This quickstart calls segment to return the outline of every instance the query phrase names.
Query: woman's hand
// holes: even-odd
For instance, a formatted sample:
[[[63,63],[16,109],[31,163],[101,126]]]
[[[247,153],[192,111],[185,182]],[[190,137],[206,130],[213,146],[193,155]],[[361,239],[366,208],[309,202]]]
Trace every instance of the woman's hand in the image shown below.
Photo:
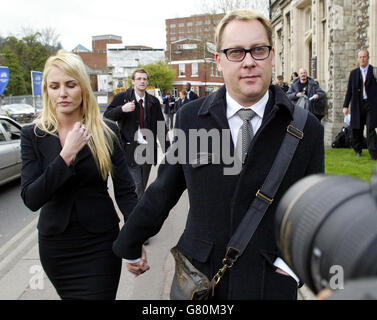
[[[84,124],[80,124],[80,122],[76,122],[72,130],[68,132],[68,133],[65,139],[63,148],[60,155],[69,167],[73,163],[78,153],[88,142],[91,136]]]

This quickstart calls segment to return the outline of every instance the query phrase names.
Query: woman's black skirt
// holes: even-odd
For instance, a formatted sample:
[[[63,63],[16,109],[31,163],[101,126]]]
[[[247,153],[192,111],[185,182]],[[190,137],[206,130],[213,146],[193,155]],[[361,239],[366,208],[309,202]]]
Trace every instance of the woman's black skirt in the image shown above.
[[[122,262],[120,258],[116,257],[112,251],[112,244],[115,240],[119,232],[118,226],[105,233],[98,234],[90,233],[82,227],[73,214],[71,221],[65,232],[62,234],[50,236],[46,236],[39,234],[39,253],[43,269],[62,299],[115,300],[120,277]]]

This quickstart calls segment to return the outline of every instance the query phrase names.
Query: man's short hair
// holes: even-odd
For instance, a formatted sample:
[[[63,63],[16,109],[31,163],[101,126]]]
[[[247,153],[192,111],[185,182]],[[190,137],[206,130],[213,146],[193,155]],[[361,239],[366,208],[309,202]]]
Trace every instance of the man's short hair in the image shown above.
[[[244,21],[248,21],[257,20],[262,23],[266,31],[268,39],[270,45],[272,45],[272,26],[269,20],[265,17],[259,12],[255,10],[247,9],[237,9],[232,11],[225,16],[222,19],[217,26],[215,35],[216,51],[220,52],[222,44],[222,38],[225,27],[233,20]]]
[[[363,51],[367,53],[367,54],[369,58],[369,53],[368,49],[364,48],[361,48],[358,52],[358,54]]]
[[[139,68],[135,70],[132,74],[132,80],[135,80],[135,74],[138,73],[143,73],[147,75],[147,79],[149,80],[149,76],[148,72],[144,69],[143,68]]]
[[[278,75],[277,78],[279,80],[284,80],[283,76],[282,75]]]

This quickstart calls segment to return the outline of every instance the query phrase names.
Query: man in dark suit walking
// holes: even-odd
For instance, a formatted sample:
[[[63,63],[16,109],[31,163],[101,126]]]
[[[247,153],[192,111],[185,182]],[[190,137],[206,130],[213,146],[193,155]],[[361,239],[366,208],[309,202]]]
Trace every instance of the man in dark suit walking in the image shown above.
[[[122,142],[125,150],[128,167],[131,174],[134,180],[139,200],[143,194],[147,184],[152,164],[157,165],[157,137],[164,153],[170,145],[165,133],[167,132],[159,100],[146,92],[149,79],[148,73],[143,69],[137,69],[132,76],[132,80],[133,88],[129,88],[126,92],[121,92],[115,96],[105,112],[103,116],[117,122],[120,128]],[[138,160],[138,147],[143,144],[146,148],[140,148],[143,152]],[[160,130],[159,135],[157,130],[159,120],[165,130]],[[147,161],[142,161],[141,158],[145,157],[149,154]],[[145,134],[148,129],[151,135]],[[151,137],[153,141],[148,141]]]
[[[187,96],[186,97],[188,101],[192,101],[198,99],[198,95],[193,91],[191,89],[191,83],[189,82],[187,82],[185,86],[186,92],[187,92]]]
[[[186,227],[176,247],[191,261],[191,263],[211,280],[222,266],[227,244],[246,213],[271,168],[292,118],[294,106],[281,89],[271,84],[274,53],[272,47],[272,27],[270,22],[258,12],[247,9],[240,9],[229,13],[221,20],[216,31],[216,59],[218,68],[223,74],[225,86],[210,95],[184,105],[177,113],[175,130],[180,132],[159,168],[158,178],[151,184],[127,221],[113,247],[114,253],[128,260],[127,269],[137,276],[146,271],[148,266],[141,253],[143,241],[160,231],[164,221],[186,188],[190,203]],[[274,236],[274,217],[279,200],[291,185],[306,175],[324,172],[324,154],[323,127],[313,115],[309,113],[303,132],[305,136],[299,143],[293,160],[278,191],[243,254],[215,287],[215,299],[297,299],[297,278],[280,257]],[[239,157],[237,149],[241,145],[243,163],[241,172],[230,172],[231,167],[226,156]],[[191,151],[193,132],[198,132],[198,138],[203,138],[200,133],[209,133],[206,143],[197,143]],[[169,161],[169,157],[178,153],[178,161]],[[245,112],[253,115],[252,120],[244,119]],[[248,148],[244,147],[244,140],[251,140]],[[215,144],[217,132],[219,140]]]
[[[343,107],[343,112],[346,116],[349,112],[349,106],[351,102],[351,116],[352,138],[352,146],[356,153],[357,158],[361,156],[362,152],[364,126],[366,125],[367,131],[367,147],[370,154],[370,160],[377,160],[377,136],[375,130],[377,126],[377,81],[374,76],[373,70],[373,66],[369,64],[369,53],[367,49],[363,49],[358,52],[358,59],[359,67],[351,71],[349,78],[348,85]]]

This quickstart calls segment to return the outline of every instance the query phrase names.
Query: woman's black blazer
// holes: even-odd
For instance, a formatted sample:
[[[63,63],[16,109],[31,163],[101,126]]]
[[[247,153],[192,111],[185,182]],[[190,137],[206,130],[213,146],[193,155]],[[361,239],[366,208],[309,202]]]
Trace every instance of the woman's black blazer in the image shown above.
[[[59,138],[45,133],[37,128],[37,136],[34,132],[34,125],[29,125],[22,128],[21,144],[22,162],[21,185],[21,196],[26,206],[34,212],[41,208],[38,226],[39,232],[44,235],[52,235],[62,233],[68,225],[72,211],[76,209],[79,222],[88,232],[103,233],[118,225],[120,220],[116,212],[113,202],[108,193],[107,181],[103,180],[98,170],[94,159],[88,146],[84,147],[78,154],[72,166],[67,166],[59,154],[62,149]],[[114,142],[114,151],[111,158],[114,170],[112,176],[115,198],[125,221],[137,202],[134,184],[127,167],[123,150],[117,142]],[[119,130],[115,124],[107,120],[108,126],[119,136]]]

